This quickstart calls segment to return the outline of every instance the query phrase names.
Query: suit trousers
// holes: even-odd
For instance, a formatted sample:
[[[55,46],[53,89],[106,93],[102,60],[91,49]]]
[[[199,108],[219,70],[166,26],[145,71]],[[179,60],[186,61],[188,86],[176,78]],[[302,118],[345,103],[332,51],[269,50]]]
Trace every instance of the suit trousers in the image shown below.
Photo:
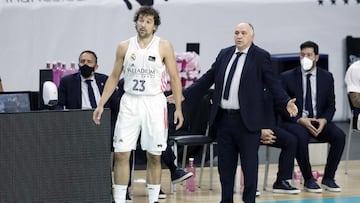
[[[284,128],[293,134],[297,136],[298,144],[296,158],[305,181],[306,180],[313,178],[312,173],[311,164],[309,159],[308,142],[311,136],[320,141],[326,142],[330,144],[330,147],[325,168],[324,173],[323,179],[334,179],[336,171],[342,155],[345,145],[345,133],[338,127],[332,122],[328,122],[325,126],[322,132],[316,137],[312,136],[307,130],[306,128],[299,124],[295,123],[286,122],[282,124]]]
[[[297,140],[296,136],[283,129],[276,127],[273,130],[275,137],[276,135],[276,139],[273,144],[269,144],[269,146],[279,148],[281,149],[278,162],[278,167],[277,180],[281,181],[282,180],[287,180],[292,179],[293,172],[294,166],[294,161],[297,150]]]
[[[166,151],[163,151],[161,155],[161,159],[163,162],[169,169],[171,173],[171,175],[175,172],[177,167],[174,162],[176,158],[176,156],[171,148],[170,144],[169,146],[168,144],[165,150]]]
[[[234,184],[238,160],[238,155],[240,154],[241,165],[244,176],[244,180],[243,201],[246,203],[255,203],[258,178],[258,151],[260,143],[260,131],[254,132],[249,131],[244,124],[240,112],[234,113],[229,113],[223,110],[220,110],[216,124],[216,132],[218,147],[218,169],[221,185],[221,203],[233,203],[233,198]]]

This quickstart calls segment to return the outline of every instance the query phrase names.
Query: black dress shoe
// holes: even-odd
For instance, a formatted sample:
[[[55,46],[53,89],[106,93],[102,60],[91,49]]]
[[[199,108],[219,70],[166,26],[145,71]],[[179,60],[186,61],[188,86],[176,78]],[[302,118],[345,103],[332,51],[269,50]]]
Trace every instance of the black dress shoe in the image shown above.
[[[316,193],[320,193],[322,192],[322,188],[320,188],[320,187],[313,178],[308,179],[310,180],[305,180],[304,185],[304,190],[308,192]]]
[[[277,193],[292,194],[297,194],[301,192],[300,190],[292,186],[285,180],[280,180],[282,181],[276,181],[273,185],[273,193]]]
[[[326,190],[330,191],[331,192],[341,192],[341,188],[335,183],[335,180],[331,179],[323,179],[322,182],[322,187]]]

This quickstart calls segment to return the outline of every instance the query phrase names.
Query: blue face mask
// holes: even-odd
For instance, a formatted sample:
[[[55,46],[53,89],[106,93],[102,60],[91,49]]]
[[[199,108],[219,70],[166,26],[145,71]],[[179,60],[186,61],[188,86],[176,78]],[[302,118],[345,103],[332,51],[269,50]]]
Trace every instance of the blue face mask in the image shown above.
[[[93,72],[94,72],[95,68],[93,67],[91,67],[86,64],[85,64],[82,66],[79,65],[80,74],[85,78],[86,78],[90,77]]]

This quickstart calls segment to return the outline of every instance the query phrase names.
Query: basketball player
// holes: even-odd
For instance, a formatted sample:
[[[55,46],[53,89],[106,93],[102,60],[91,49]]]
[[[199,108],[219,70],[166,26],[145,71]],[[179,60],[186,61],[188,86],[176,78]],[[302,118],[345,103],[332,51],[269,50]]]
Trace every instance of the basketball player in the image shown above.
[[[118,83],[121,74],[123,74],[124,80],[124,88],[125,92],[120,103],[120,109],[115,129],[113,141],[115,157],[113,196],[116,203],[124,203],[129,179],[129,163],[130,151],[135,150],[140,131],[141,135],[140,142],[142,149],[147,151],[147,180],[148,198],[150,203],[157,202],[160,189],[161,173],[161,153],[166,149],[167,143],[167,102],[163,93],[166,87],[166,69],[169,74],[173,93],[175,98],[176,111],[174,113],[174,121],[177,125],[177,129],[181,127],[183,122],[183,116],[181,106],[182,90],[180,80],[178,76],[174,51],[170,42],[159,38],[154,34],[160,24],[160,19],[158,11],[149,6],[144,6],[139,8],[134,17],[135,27],[138,35],[120,43],[117,48],[115,62],[113,70],[107,81],[100,101],[93,114],[93,119],[96,124],[100,124],[100,120],[104,105],[109,98]]]

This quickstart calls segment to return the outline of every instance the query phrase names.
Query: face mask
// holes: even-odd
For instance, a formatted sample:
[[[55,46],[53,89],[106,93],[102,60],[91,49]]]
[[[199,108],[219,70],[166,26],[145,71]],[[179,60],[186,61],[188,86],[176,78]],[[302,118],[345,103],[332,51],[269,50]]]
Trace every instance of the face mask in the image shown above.
[[[90,77],[93,72],[94,72],[95,68],[93,67],[88,66],[88,65],[85,64],[82,66],[79,65],[80,74],[85,78],[86,78]]]
[[[310,59],[306,57],[305,57],[300,61],[302,68],[306,71],[307,71],[311,69],[313,65],[313,61]]]

